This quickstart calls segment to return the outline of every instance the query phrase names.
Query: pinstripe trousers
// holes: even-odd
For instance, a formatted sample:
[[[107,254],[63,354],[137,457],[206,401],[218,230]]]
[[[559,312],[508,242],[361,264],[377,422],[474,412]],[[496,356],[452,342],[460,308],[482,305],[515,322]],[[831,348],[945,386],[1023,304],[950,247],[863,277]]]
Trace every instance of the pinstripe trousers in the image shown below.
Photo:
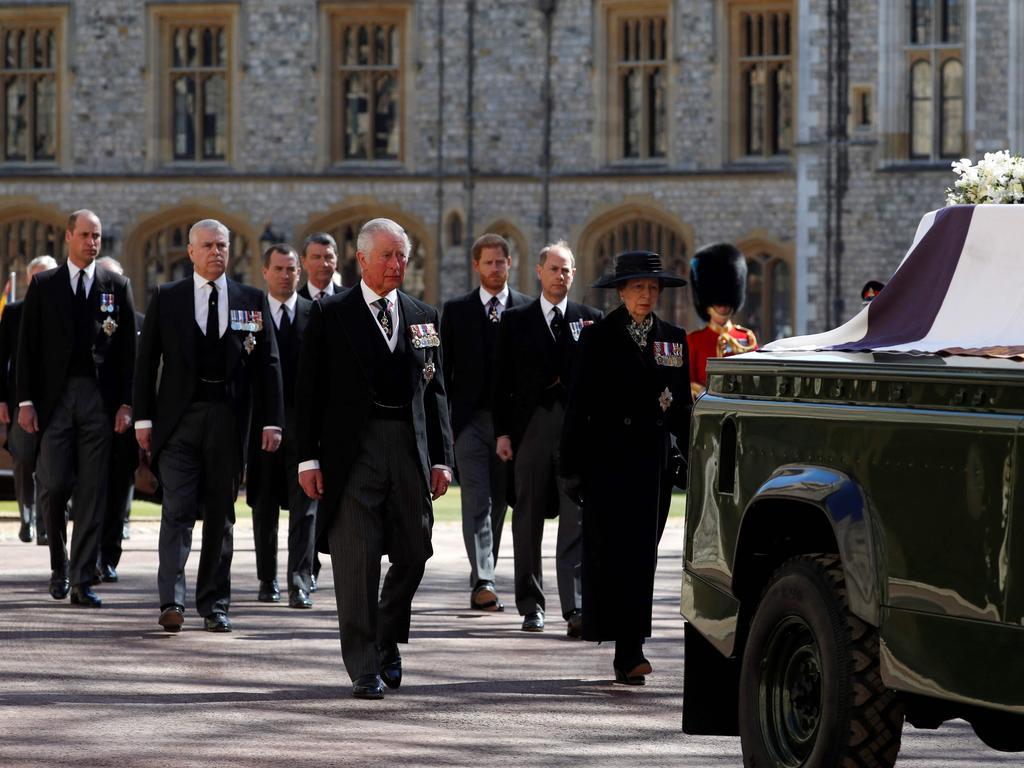
[[[430,497],[417,452],[416,440],[412,424],[406,421],[371,419],[365,429],[361,449],[351,468],[344,491],[327,533],[333,572],[343,660],[351,679],[379,672],[377,643],[408,643],[412,601],[423,575],[426,561],[432,554],[431,537],[433,515]],[[386,554],[392,563],[380,586],[381,558]]]

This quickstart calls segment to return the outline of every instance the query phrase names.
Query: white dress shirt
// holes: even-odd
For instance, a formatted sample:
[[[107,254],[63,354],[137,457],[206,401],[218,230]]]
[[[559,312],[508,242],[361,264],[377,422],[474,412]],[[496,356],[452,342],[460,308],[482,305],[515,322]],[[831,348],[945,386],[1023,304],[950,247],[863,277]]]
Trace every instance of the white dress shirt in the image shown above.
[[[281,302],[272,296],[268,294],[268,300],[271,310],[272,319],[276,328],[280,329],[282,314],[281,306],[287,307],[291,322],[294,323],[295,317],[295,309],[297,302],[297,293],[293,293],[286,302]]]
[[[207,320],[209,312],[209,303],[211,292],[209,281],[201,277],[197,273],[193,273],[195,302],[195,320],[201,332],[205,335]],[[218,338],[223,337],[228,328],[229,304],[227,293],[227,278],[222,274],[217,280],[213,281],[218,291]]]
[[[564,320],[568,302],[568,297],[564,298],[558,305],[553,304],[545,298],[542,293],[540,300],[543,316],[554,339],[554,333],[551,329],[551,323],[554,316],[552,310],[557,306]]]
[[[372,290],[361,280],[360,287],[365,302],[381,334],[388,346],[390,351],[394,352],[397,346],[399,330],[398,322],[398,295],[397,290],[393,290],[385,296],[380,296]],[[373,303],[385,297],[388,301],[388,311],[391,321],[392,334],[389,340],[383,327],[379,322],[377,318],[380,308]]]
[[[75,265],[69,258],[67,264],[70,276],[70,282],[72,293],[75,294],[77,290],[78,273],[84,271],[85,275],[84,280],[84,289],[87,297],[90,294],[95,274],[96,266],[96,262],[92,261],[84,270]]]
[[[499,319],[506,307],[509,294],[509,289],[507,283],[498,294],[492,294],[481,285],[479,289],[479,295],[486,313],[489,309],[489,303],[492,297],[496,296],[498,300],[497,312]]]
[[[310,283],[307,283],[307,288],[309,291],[311,299],[316,300],[334,295],[336,292],[336,287],[333,280],[328,283],[326,288],[320,289]]]

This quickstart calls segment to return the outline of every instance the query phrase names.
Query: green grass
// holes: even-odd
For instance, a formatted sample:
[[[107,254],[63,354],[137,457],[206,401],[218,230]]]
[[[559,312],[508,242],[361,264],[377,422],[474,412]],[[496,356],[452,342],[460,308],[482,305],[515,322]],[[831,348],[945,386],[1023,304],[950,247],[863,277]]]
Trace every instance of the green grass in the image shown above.
[[[434,502],[434,510],[435,520],[439,522],[459,521],[461,517],[461,492],[457,486],[453,486],[446,495]],[[134,501],[132,507],[131,517],[135,520],[160,520],[160,505],[144,501]],[[681,518],[685,507],[685,493],[676,491],[673,495],[670,518]],[[16,503],[12,501],[0,501],[0,516],[7,518],[17,518],[18,512]],[[251,511],[244,501],[244,497],[240,497],[235,506],[237,519],[247,520],[251,519]]]

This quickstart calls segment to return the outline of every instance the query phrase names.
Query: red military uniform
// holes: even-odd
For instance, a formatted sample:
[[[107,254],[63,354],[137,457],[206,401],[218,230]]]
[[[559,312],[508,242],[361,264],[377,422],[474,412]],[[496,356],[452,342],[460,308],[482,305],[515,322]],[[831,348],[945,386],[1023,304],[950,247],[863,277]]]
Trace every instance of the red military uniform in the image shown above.
[[[691,377],[691,392],[695,397],[703,392],[707,385],[707,359],[726,357],[736,354],[757,350],[757,341],[754,332],[728,321],[723,327],[710,320],[705,327],[688,334],[689,362]]]

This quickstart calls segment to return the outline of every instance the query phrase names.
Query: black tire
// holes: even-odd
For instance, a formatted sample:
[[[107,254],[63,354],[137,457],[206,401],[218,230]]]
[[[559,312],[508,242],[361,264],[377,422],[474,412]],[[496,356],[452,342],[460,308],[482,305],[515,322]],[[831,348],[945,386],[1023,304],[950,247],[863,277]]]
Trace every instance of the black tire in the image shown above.
[[[877,630],[849,612],[842,569],[838,555],[810,554],[789,559],[772,575],[754,615],[743,655],[739,699],[739,724],[745,767],[750,768],[885,768],[893,766],[899,751],[904,709],[895,694],[883,685],[879,668],[879,643]]]

